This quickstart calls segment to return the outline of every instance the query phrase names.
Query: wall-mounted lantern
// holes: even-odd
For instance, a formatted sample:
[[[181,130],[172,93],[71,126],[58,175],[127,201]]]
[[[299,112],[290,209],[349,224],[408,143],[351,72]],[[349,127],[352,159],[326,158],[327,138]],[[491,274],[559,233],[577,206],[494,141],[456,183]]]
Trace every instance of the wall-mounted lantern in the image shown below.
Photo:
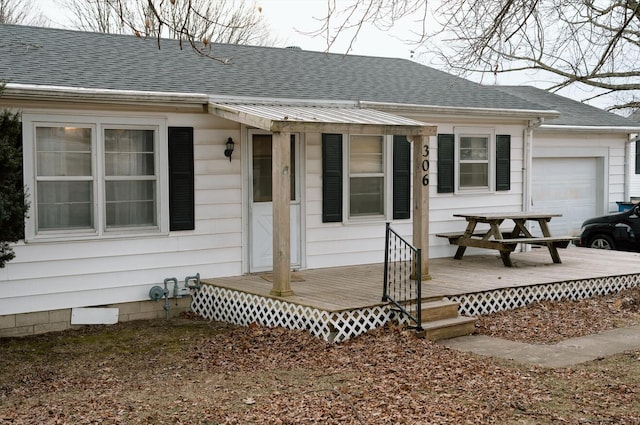
[[[231,137],[229,137],[226,143],[226,148],[224,152],[224,155],[229,158],[229,159],[231,163],[231,157],[234,150],[234,146],[235,144]]]

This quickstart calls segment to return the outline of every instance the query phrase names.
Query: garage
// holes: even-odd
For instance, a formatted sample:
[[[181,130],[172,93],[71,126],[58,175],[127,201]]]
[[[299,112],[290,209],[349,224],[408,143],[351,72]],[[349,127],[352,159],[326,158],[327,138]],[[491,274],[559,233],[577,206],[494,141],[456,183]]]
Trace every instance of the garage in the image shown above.
[[[532,211],[539,212],[562,214],[562,217],[553,218],[549,223],[552,235],[578,235],[582,223],[585,219],[599,215],[598,206],[602,204],[598,199],[602,197],[603,189],[603,180],[601,169],[602,159],[597,157],[564,157],[562,158],[534,158],[532,174]]]

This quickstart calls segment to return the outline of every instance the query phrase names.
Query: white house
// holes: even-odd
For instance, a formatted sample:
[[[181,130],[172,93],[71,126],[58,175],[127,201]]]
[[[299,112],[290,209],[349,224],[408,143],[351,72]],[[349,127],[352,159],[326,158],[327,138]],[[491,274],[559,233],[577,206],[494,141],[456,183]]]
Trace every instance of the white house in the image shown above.
[[[433,258],[452,255],[452,248],[435,233],[460,230],[462,223],[451,214],[465,210],[512,211],[544,209],[563,212],[562,233],[575,231],[583,219],[615,208],[615,202],[625,199],[629,135],[639,131],[637,124],[612,114],[530,88],[483,86],[407,60],[331,54],[292,49],[213,44],[213,53],[227,63],[198,55],[170,40],[163,40],[160,49],[153,39],[0,24],[0,80],[7,82],[0,106],[23,113],[24,181],[32,202],[23,241],[15,245],[16,258],[0,271],[0,335],[15,335],[65,328],[71,308],[108,305],[120,307],[121,320],[157,316],[157,303],[150,302],[150,289],[168,278],[232,276],[274,270],[274,295],[287,296],[288,269],[308,269],[382,262],[385,222],[389,222]]]
[[[551,221],[550,225],[555,232],[566,234],[578,234],[582,222],[587,218],[618,210],[617,202],[629,202],[634,193],[630,182],[635,173],[634,168],[637,154],[632,143],[634,134],[639,126],[637,122],[570,99],[531,87],[501,86],[500,90],[561,112],[560,117],[542,122],[533,129],[532,166],[533,173],[530,182],[531,210],[562,213],[564,217]]]

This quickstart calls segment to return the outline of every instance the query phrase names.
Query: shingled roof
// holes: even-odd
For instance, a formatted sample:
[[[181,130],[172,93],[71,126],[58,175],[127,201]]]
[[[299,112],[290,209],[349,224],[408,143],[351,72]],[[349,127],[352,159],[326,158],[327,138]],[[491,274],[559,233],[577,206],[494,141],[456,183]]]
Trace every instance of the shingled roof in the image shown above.
[[[530,86],[496,86],[497,89],[507,93],[538,104],[542,107],[559,111],[561,115],[557,118],[545,121],[546,124],[572,126],[627,127],[639,127],[638,123],[629,118],[624,117],[571,99]]]
[[[0,79],[12,83],[83,88],[205,94],[212,96],[236,96],[275,99],[288,99],[334,101],[366,101],[436,106],[533,110],[548,110],[538,104],[446,73],[409,60],[351,55],[331,54],[287,48],[277,48],[222,44],[214,44],[211,51],[215,56],[228,59],[228,65],[197,54],[186,44],[182,49],[176,40],[162,40],[159,50],[157,40],[120,35],[83,32],[60,29],[9,25],[0,25]]]

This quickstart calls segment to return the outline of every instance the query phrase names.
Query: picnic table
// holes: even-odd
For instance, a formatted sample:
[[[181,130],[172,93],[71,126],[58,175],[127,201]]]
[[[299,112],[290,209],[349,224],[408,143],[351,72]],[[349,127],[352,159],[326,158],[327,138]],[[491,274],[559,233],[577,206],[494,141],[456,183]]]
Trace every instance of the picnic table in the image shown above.
[[[472,247],[499,250],[504,266],[513,267],[509,254],[514,251],[518,244],[526,244],[546,246],[554,263],[562,263],[557,248],[566,248],[570,243],[579,238],[572,236],[552,236],[549,229],[548,222],[554,217],[561,217],[561,214],[538,213],[528,212],[514,212],[510,213],[467,213],[453,214],[454,217],[461,217],[466,219],[467,225],[465,232],[441,233],[435,236],[449,238],[450,244],[459,246],[453,258],[461,260],[467,247]],[[542,235],[534,237],[526,225],[527,221],[538,222]],[[500,227],[506,219],[514,223],[513,229],[502,230]],[[477,230],[476,226],[481,223],[488,224],[490,228],[483,230]]]

